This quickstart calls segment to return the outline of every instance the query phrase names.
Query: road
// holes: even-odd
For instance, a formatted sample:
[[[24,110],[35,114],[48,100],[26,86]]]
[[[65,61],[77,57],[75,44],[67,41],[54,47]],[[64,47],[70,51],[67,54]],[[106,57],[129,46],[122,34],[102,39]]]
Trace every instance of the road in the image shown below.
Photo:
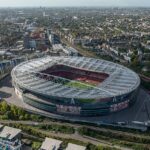
[[[40,122],[30,121],[22,121],[6,120],[0,120],[0,124],[10,124],[8,123],[16,124],[20,124],[33,126],[46,125],[58,125],[63,126],[61,125],[72,127],[77,131],[78,129],[82,127],[82,128],[86,128],[96,131],[110,132],[110,133],[123,135],[123,134],[127,136],[137,137],[141,138],[140,137],[149,139],[150,137],[150,136],[144,135],[141,134],[141,135],[136,134],[131,132],[132,133],[128,132],[125,132],[117,130],[110,129],[101,127],[102,128],[96,127],[85,125],[75,124],[63,122],[54,122],[49,120],[49,121]]]

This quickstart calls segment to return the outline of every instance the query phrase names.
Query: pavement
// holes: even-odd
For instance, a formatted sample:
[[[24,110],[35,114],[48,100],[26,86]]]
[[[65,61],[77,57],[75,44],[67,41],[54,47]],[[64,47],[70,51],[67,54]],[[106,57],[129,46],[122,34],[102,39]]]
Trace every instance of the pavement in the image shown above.
[[[14,88],[12,87],[11,78],[9,75],[2,80],[0,82],[0,97],[4,98],[8,103],[13,104],[17,106],[21,107],[31,112],[44,115],[45,116],[53,118],[70,120],[74,121],[78,121],[89,122],[98,124],[102,122],[110,123],[117,122],[124,122],[139,121],[141,122],[150,120],[150,96],[147,92],[142,89],[140,89],[136,103],[131,107],[126,109],[119,112],[114,113],[106,116],[88,117],[82,117],[68,116],[64,116],[56,114],[46,112],[32,107],[26,104],[20,99],[17,97],[14,91]]]

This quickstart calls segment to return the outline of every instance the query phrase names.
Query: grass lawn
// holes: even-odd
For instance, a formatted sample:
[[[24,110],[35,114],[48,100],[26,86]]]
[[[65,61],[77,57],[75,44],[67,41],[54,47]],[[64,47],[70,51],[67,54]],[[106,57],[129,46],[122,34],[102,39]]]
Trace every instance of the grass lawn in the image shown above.
[[[89,84],[79,82],[73,81],[67,83],[64,85],[71,87],[82,89],[86,89],[93,88],[93,86]]]

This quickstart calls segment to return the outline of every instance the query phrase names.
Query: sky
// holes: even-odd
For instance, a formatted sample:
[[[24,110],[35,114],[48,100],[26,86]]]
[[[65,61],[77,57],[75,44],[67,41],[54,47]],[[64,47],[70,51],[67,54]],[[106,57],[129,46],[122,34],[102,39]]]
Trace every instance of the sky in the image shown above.
[[[36,6],[34,7],[43,6],[51,7],[55,6],[59,7],[66,6],[104,6],[108,7],[115,6],[123,6],[127,7],[138,6],[138,7],[140,6],[145,7],[143,6],[150,7],[150,0],[0,0],[0,7],[27,7],[27,6],[31,7]]]

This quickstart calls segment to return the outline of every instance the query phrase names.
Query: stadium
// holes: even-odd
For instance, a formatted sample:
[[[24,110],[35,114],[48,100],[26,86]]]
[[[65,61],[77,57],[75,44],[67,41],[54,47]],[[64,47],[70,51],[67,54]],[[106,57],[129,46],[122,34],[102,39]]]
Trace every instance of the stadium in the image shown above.
[[[19,98],[23,100],[27,104],[35,108],[48,112],[56,114],[64,115],[87,116],[95,116],[106,115],[115,112],[120,111],[133,105],[136,100],[138,91],[139,90],[140,80],[139,76],[131,70],[123,66],[105,60],[83,57],[54,57],[46,56],[48,57],[39,58],[21,63],[13,69],[11,73],[13,84],[15,91]]]

